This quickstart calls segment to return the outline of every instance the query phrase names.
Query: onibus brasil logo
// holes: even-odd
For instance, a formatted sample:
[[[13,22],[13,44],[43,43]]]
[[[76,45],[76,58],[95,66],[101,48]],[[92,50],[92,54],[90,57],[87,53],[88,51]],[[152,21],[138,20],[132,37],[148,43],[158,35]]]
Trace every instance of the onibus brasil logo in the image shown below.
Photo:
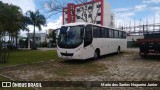
[[[40,83],[35,83],[23,82],[24,83],[18,82],[2,82],[2,87],[5,87],[3,88],[8,87],[42,87],[42,84]]]

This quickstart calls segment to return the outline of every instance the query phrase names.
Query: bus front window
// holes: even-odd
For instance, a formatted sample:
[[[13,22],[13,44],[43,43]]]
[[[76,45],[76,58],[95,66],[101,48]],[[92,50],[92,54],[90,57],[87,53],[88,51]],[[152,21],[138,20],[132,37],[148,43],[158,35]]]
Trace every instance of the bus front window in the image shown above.
[[[58,40],[58,46],[61,48],[74,48],[80,45],[81,43],[82,45],[83,39],[82,38],[84,30],[84,26],[70,26],[68,27],[61,27]]]

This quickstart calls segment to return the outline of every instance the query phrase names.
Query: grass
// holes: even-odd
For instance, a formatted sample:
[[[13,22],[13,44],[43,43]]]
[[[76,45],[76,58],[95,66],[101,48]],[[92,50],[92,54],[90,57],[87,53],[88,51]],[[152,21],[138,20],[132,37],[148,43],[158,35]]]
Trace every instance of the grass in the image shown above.
[[[9,66],[23,64],[29,64],[41,61],[46,61],[53,60],[58,58],[57,55],[56,50],[43,51],[35,50],[36,51],[30,50],[20,50],[16,51],[12,51],[9,56],[9,58],[7,62],[8,63],[0,64],[0,67]]]
[[[10,79],[0,76],[0,81],[10,81]]]

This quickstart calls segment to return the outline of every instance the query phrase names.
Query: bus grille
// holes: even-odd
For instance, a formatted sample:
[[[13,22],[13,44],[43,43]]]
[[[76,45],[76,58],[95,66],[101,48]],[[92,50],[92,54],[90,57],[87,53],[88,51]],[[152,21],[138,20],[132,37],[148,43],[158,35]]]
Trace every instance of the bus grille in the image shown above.
[[[62,56],[73,56],[73,53],[61,53]]]

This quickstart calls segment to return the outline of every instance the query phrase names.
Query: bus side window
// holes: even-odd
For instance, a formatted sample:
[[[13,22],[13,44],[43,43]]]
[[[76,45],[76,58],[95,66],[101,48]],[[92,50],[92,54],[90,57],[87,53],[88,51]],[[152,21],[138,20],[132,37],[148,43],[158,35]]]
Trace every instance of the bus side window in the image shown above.
[[[120,38],[124,37],[122,35],[122,31],[119,31],[119,38]]]
[[[105,38],[109,38],[109,29],[107,28],[105,28]]]
[[[119,38],[119,31],[115,30],[114,33],[114,38]]]
[[[101,32],[102,38],[108,38],[109,37],[108,32],[108,28],[101,28]]]
[[[97,26],[93,26],[93,37],[96,38],[100,38],[101,36],[101,28]]]
[[[84,47],[85,47],[91,44],[92,42],[92,25],[87,25],[85,29],[85,34],[84,43]]]
[[[101,37],[104,38],[105,38],[105,28],[102,27],[101,30]]]
[[[123,32],[122,38],[126,38],[126,32]]]
[[[114,31],[111,29],[109,29],[109,38],[113,38],[114,36]]]

